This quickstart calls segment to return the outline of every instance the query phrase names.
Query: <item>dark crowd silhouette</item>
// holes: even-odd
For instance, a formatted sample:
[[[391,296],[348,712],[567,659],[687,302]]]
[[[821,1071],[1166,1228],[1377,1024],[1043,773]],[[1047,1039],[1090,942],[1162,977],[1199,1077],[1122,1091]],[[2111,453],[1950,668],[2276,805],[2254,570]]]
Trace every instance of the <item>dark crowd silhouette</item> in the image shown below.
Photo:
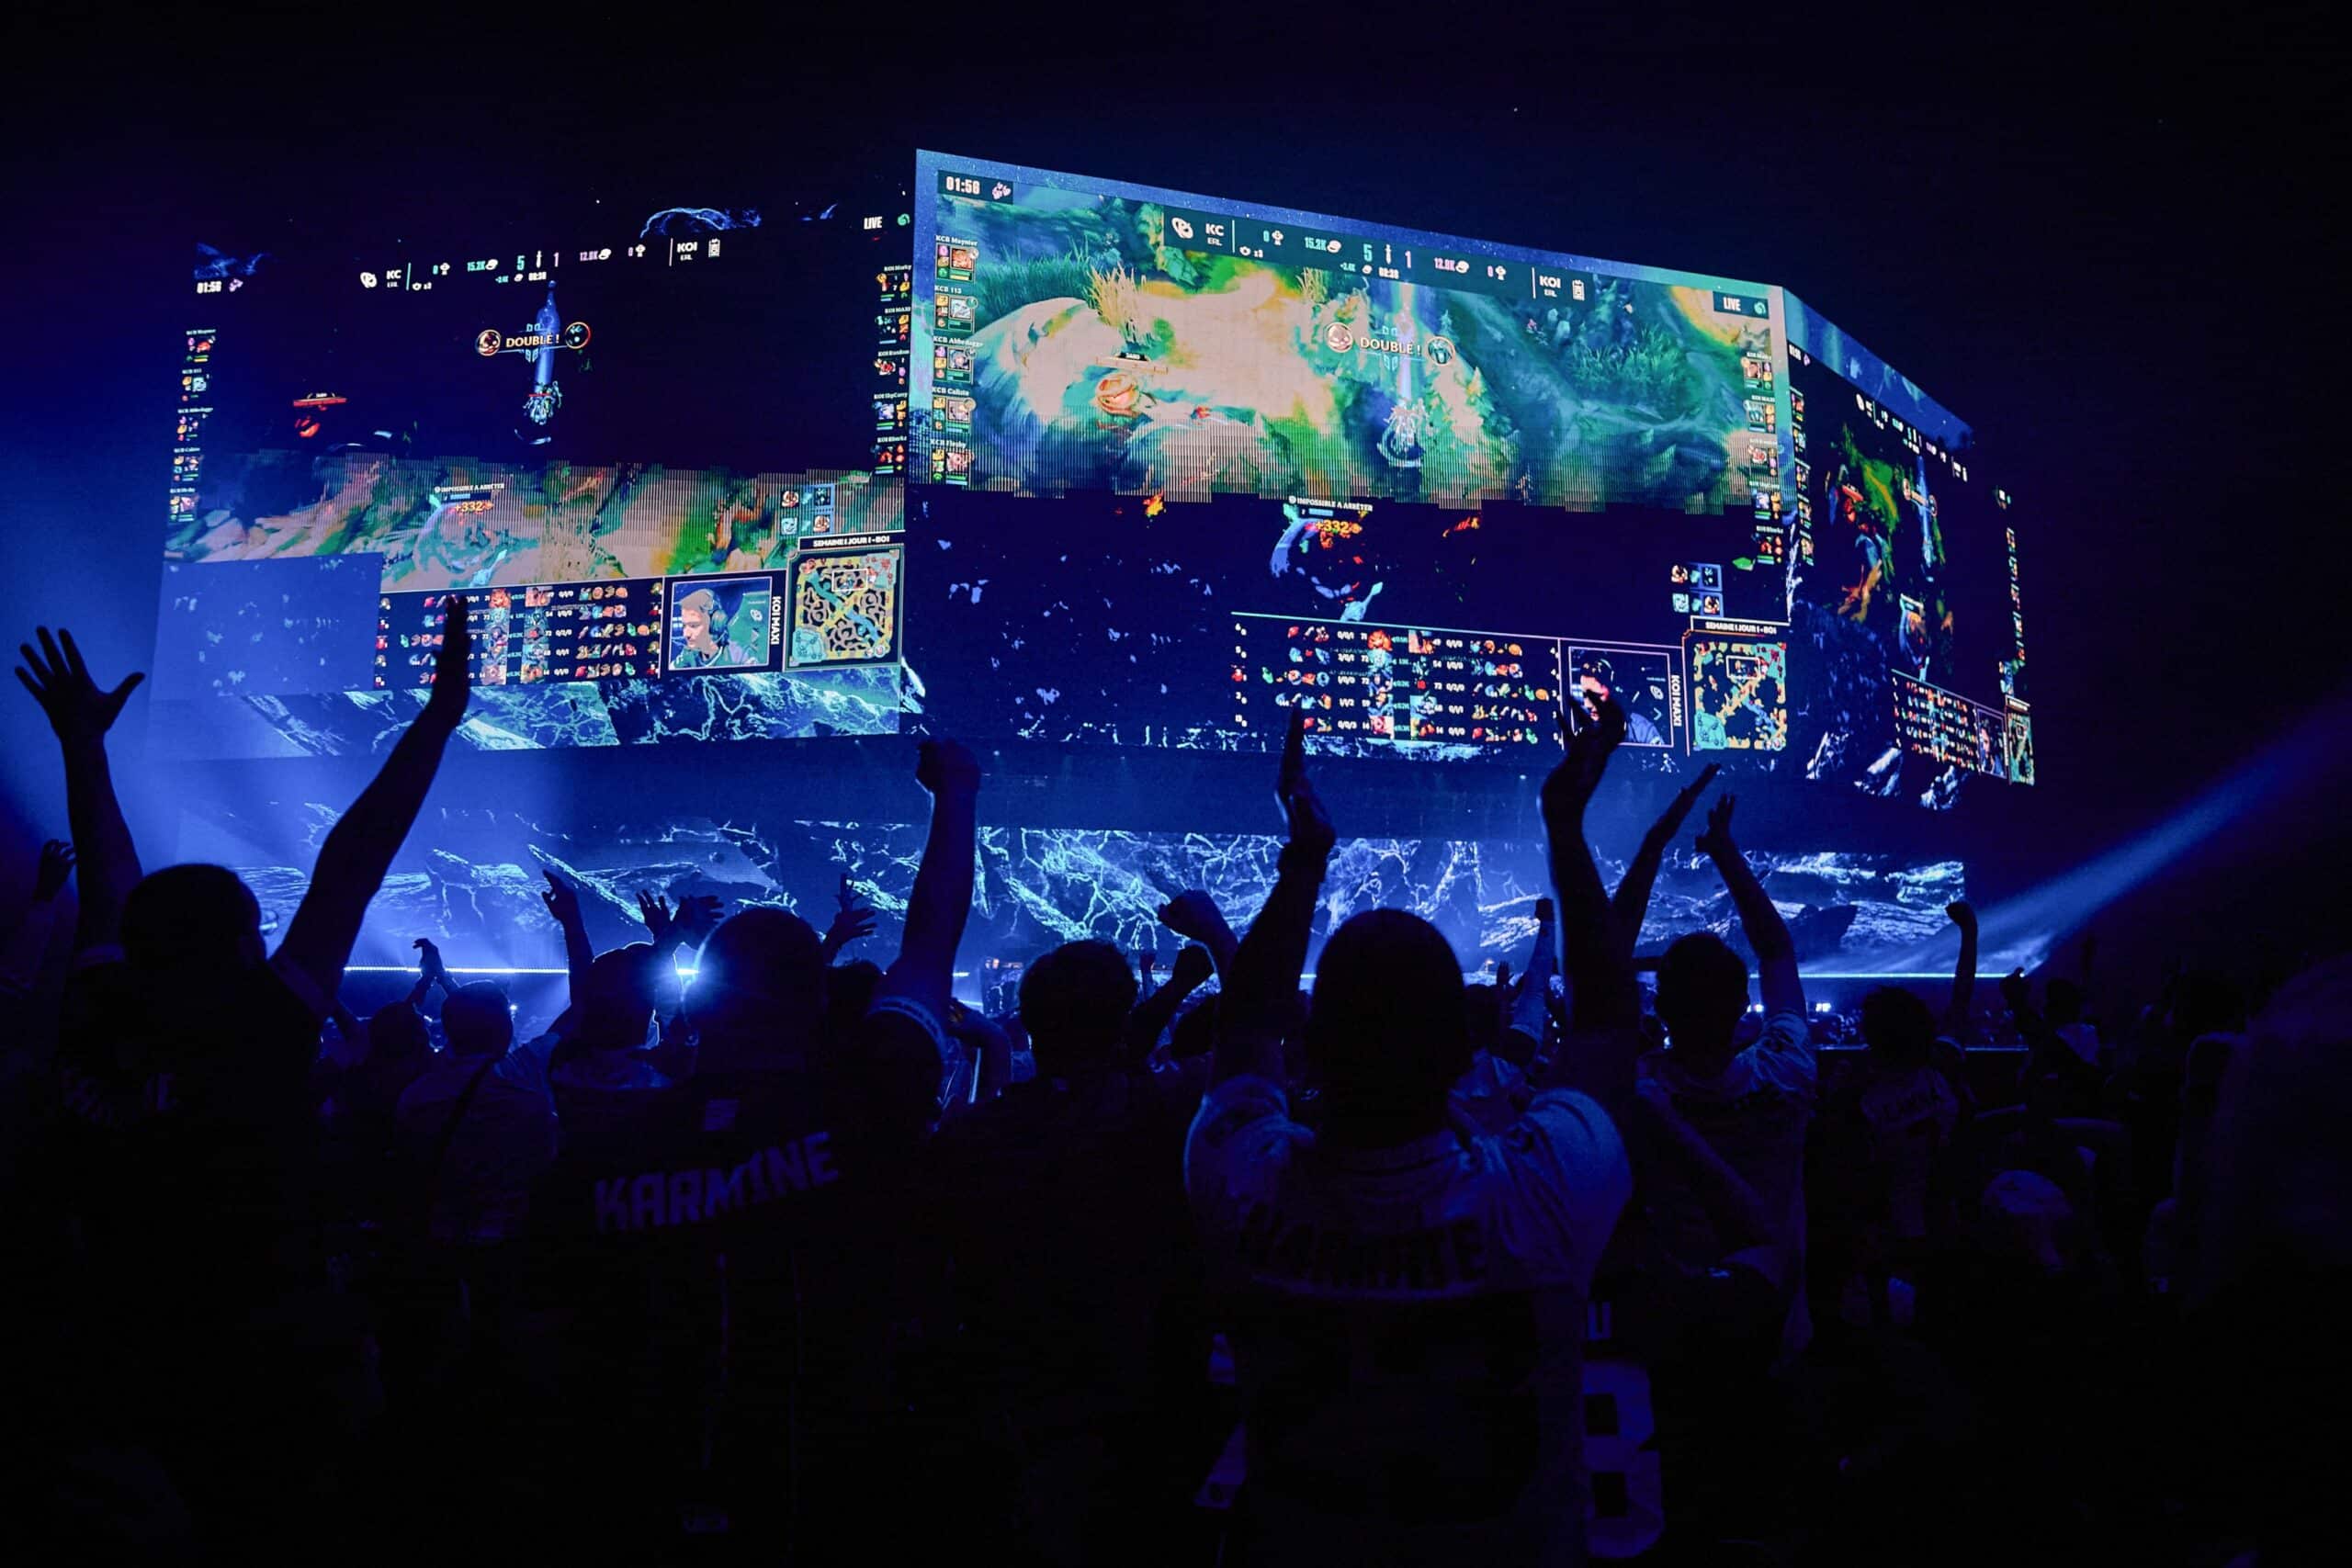
[[[115,797],[106,737],[139,675],[106,690],[67,634],[41,630],[17,672],[57,735],[72,841],[49,843],[0,976],[12,1002],[5,1103],[11,1249],[6,1531],[30,1562],[475,1561],[865,1562],[948,1559],[1054,1564],[2289,1562],[2325,1553],[2346,1385],[2340,1343],[2352,964],[2329,961],[2255,995],[2194,958],[2138,1008],[2066,977],[1976,994],[1976,916],[1952,904],[1962,949],[1948,998],[1880,988],[1849,1015],[1810,1010],[1788,928],[1737,844],[1736,804],[1702,773],[1648,831],[1614,892],[1601,882],[1584,827],[1626,722],[1614,703],[1562,715],[1565,758],[1541,786],[1553,891],[1518,973],[1476,985],[1436,927],[1393,908],[1346,919],[1301,978],[1335,833],[1293,728],[1274,782],[1288,836],[1262,908],[1235,912],[1186,890],[1160,911],[1182,948],[1165,978],[1103,942],[1070,942],[1030,964],[1004,1017],[967,1009],[950,992],[973,891],[983,773],[962,745],[924,741],[915,766],[933,814],[894,958],[854,957],[876,921],[846,881],[826,931],[786,909],[643,895],[644,941],[594,953],[574,888],[548,878],[570,971],[562,1015],[527,1039],[498,986],[459,982],[422,939],[413,991],[361,1020],[338,999],[355,939],[468,707],[469,617],[455,599],[429,699],[332,832],[273,953],[252,890],[218,865],[144,867]],[[1719,873],[1746,950],[1704,933],[1636,957],[1650,887],[1667,856],[1697,855]]]

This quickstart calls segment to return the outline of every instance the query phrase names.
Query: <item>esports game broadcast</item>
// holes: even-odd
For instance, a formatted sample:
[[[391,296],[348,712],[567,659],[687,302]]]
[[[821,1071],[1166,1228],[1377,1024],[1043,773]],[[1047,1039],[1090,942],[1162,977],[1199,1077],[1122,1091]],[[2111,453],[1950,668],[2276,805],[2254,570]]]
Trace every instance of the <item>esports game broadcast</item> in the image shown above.
[[[1790,612],[1796,648],[1792,728],[1805,778],[1948,808],[1970,775],[2022,785],[2035,783],[2018,544],[2019,509],[1965,444],[1966,427],[1848,335],[1792,298],[1791,371],[1793,514]]]
[[[0,1182],[17,1285],[1,1292],[4,1562],[1096,1568],[2267,1568],[2349,1559],[2328,1431],[2352,1401],[2341,1311],[2352,1258],[2352,674],[2335,607],[2341,358],[2293,284],[2341,247],[2342,48],[2303,7],[2184,29],[1943,5],[1833,18],[1780,6],[899,8],[17,7],[0,516],[13,690],[0,714]]]
[[[2334,612],[2334,343],[2290,311],[2346,226],[2312,182],[2352,100],[2251,16],[2117,52],[2113,17],[1911,6],[1820,19],[1792,8],[321,8],[22,7],[9,117],[5,564],[14,692],[0,707],[0,1190],[24,1286],[0,1292],[7,1562],[1382,1568],[2276,1568],[2343,1534],[2325,1420],[2352,1401],[2339,1319],[2352,1216],[2352,678]]]
[[[2031,782],[2017,641],[2000,589],[2015,583],[2015,525],[1968,476],[1966,425],[1864,400],[1792,342],[1793,300],[1776,286],[1620,264],[925,152],[916,173],[913,532],[937,536],[910,641],[938,723],[965,734],[1213,752],[1263,752],[1299,707],[1317,753],[1525,765],[1557,749],[1556,708],[1616,696],[1646,766],[1670,774],[1714,761],[1949,807],[1964,774]],[[1853,344],[1853,373],[1905,383]],[[1803,446],[1808,396],[1830,461]],[[1849,340],[1807,310],[1804,331],[1837,349]]]
[[[1171,883],[1260,896],[1279,842],[1263,832],[1261,770],[1294,715],[1358,800],[1354,900],[1405,903],[1497,957],[1522,942],[1545,870],[1524,786],[1561,755],[1559,712],[1620,707],[1641,811],[1714,765],[1786,830],[1760,842],[1814,960],[1868,964],[1931,938],[1966,879],[1959,843],[1912,817],[2033,782],[2015,506],[1957,416],[1783,288],[924,151],[820,202],[720,207],[560,201],[470,241],[334,235],[270,249],[201,249],[175,390],[150,736],[159,758],[261,769],[188,797],[184,842],[248,869],[279,919],[306,885],[279,816],[319,790],[297,763],[384,753],[429,697],[452,594],[473,604],[472,705],[453,745],[503,770],[420,872],[386,890],[406,921],[458,919],[503,954],[537,953],[543,872],[601,890],[591,907],[625,921],[636,883],[694,875],[725,896],[802,907],[853,874],[889,929],[906,904],[920,826],[888,799],[899,737],[965,739],[1018,783],[981,852],[983,905],[1007,943],[1025,931],[1147,934]],[[1703,878],[1667,866],[1645,938],[1659,945],[1721,918]],[[659,748],[673,762],[638,771],[621,749]],[[560,817],[514,807],[560,785]]]
[[[908,229],[894,189],[870,204],[763,219],[757,208],[554,210],[535,231],[457,233],[429,243],[379,239],[199,259],[173,423],[153,724],[159,753],[190,760],[359,753],[384,749],[427,695],[450,594],[469,594],[476,615],[475,701],[459,745],[505,750],[891,733],[899,724]]]
[[[1978,461],[1967,425],[1780,286],[1532,250],[1248,202],[922,152],[904,189],[764,221],[755,207],[552,213],[530,242],[353,241],[200,256],[173,421],[152,728],[161,756],[211,761],[380,751],[427,694],[449,594],[473,595],[481,623],[466,749],[504,751],[947,732],[1020,746],[1261,755],[1299,708],[1317,754],[1524,769],[1557,753],[1559,705],[1622,705],[1639,768],[1669,778],[1707,764],[1946,809],[1969,780],[2033,782],[2017,535],[2021,513]]]

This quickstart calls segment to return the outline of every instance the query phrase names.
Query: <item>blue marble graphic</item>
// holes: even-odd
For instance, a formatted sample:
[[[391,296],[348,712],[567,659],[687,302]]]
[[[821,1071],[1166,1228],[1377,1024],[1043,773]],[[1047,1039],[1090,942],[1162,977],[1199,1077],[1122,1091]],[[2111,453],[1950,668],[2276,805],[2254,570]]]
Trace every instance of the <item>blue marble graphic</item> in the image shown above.
[[[873,666],[829,671],[763,673],[605,683],[604,699],[621,743],[767,739],[775,739],[893,734],[899,729],[900,699],[898,666]]]
[[[794,909],[822,928],[844,874],[880,917],[865,954],[886,962],[895,951],[926,827],[795,818],[743,823],[688,816],[580,831],[554,830],[514,811],[458,810],[424,822],[371,910],[357,962],[406,963],[418,935],[440,942],[455,964],[561,964],[560,943],[539,899],[546,870],[576,883],[600,948],[636,938],[636,890],[717,895],[729,909],[763,903]],[[964,957],[1027,957],[1064,942],[1091,937],[1172,955],[1178,942],[1157,921],[1158,908],[1183,887],[1205,887],[1241,928],[1272,888],[1281,842],[1272,835],[1142,833],[1094,829],[983,828],[974,909]],[[1362,909],[1409,908],[1444,930],[1468,968],[1494,959],[1522,964],[1545,881],[1543,845],[1534,841],[1343,838],[1334,856],[1315,918],[1317,939]],[[1859,964],[1932,940],[1949,930],[1943,906],[1966,891],[1959,861],[1913,862],[1835,852],[1750,852],[1768,891],[1789,920],[1805,964]],[[1648,954],[1687,932],[1711,931],[1737,942],[1737,918],[1711,865],[1679,851],[1662,866],[1640,946]],[[289,917],[306,882],[303,871],[284,864],[240,863],[274,927]],[[267,829],[223,807],[200,825],[193,849],[232,860],[231,845],[261,841]],[[311,804],[301,815],[311,844],[335,818],[333,809]],[[1624,867],[1603,857],[1602,874],[1613,886]]]
[[[655,212],[649,216],[640,229],[640,240],[658,234],[668,236],[692,236],[760,226],[762,214],[753,209],[732,209],[689,207],[672,207]]]
[[[251,278],[270,253],[257,251],[249,255],[232,254],[199,241],[196,245],[196,260],[192,270],[194,278],[199,281]]]
[[[899,667],[876,666],[802,673],[772,672],[667,681],[620,681],[477,687],[455,744],[470,750],[532,750],[695,740],[786,739],[893,734],[899,728]],[[239,691],[192,696],[161,696],[151,707],[150,746],[165,760],[384,754],[424,705],[424,690],[264,694]]]

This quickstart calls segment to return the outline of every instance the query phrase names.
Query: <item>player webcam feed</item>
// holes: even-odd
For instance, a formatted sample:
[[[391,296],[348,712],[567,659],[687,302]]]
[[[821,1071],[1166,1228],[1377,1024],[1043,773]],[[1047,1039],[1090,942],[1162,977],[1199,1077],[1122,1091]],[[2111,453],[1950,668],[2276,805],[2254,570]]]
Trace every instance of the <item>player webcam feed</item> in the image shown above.
[[[770,667],[775,642],[770,618],[778,608],[774,579],[763,577],[671,581],[669,671],[739,671]]]
[[[1791,375],[1796,547],[1788,575],[1800,661],[1792,721],[1805,777],[1941,809],[1953,806],[1971,774],[2027,784],[2035,779],[2025,674],[2023,600],[2011,498],[1980,470],[1964,426],[1833,325],[1795,301],[1791,314],[1820,353],[1792,342]]]
[[[178,376],[156,677],[156,735],[167,756],[229,757],[371,751],[389,744],[425,694],[451,593],[469,594],[477,620],[479,701],[462,739],[482,748],[518,749],[892,732],[899,721],[896,571],[865,574],[859,624],[889,628],[876,658],[784,660],[788,610],[798,564],[855,539],[871,557],[901,538],[910,271],[896,210],[842,206],[770,223],[750,209],[658,208],[548,220],[526,245],[481,235],[352,249],[331,243],[253,257],[207,257]]]
[[[1241,752],[1279,745],[1289,708],[1305,708],[1313,744],[1325,752],[1530,763],[1556,750],[1559,706],[1613,695],[1628,711],[1629,743],[1657,769],[1678,772],[1696,751],[1778,753],[1787,745],[1785,355],[1778,289],[926,153],[918,161],[913,373],[918,525],[936,539],[946,594],[929,588],[909,657],[925,673],[933,721],[964,733]]]

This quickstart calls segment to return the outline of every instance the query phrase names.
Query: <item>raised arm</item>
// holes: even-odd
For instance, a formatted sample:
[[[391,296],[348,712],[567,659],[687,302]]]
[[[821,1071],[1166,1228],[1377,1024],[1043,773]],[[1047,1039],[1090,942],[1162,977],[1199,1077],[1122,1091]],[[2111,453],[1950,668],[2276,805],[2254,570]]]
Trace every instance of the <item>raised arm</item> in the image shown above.
[[[587,933],[577,889],[549,871],[542,870],[548,887],[539,896],[562,934],[566,959],[568,1005],[584,997],[588,973],[595,953]]]
[[[683,895],[674,908],[662,893],[641,889],[637,895],[641,922],[647,930],[653,960],[666,967],[672,964],[677,952],[697,938],[697,932],[705,934],[717,924],[718,897],[711,895]]]
[[[1304,759],[1304,712],[1294,706],[1277,780],[1277,794],[1290,829],[1272,890],[1235,952],[1220,998],[1219,1032],[1212,1070],[1213,1082],[1248,1074],[1277,1077],[1281,1070],[1281,1043],[1291,1018],[1311,931],[1316,901],[1337,836],[1328,814],[1306,773]]]
[[[1219,976],[1227,975],[1238,941],[1223,912],[1206,891],[1190,888],[1180,893],[1158,910],[1159,921],[1182,937],[1204,945]]]
[[[40,649],[20,644],[24,663],[16,674],[40,705],[59,740],[64,766],[69,827],[78,867],[79,909],[74,943],[76,951],[114,944],[119,939],[122,906],[141,874],[138,856],[113,785],[104,739],[144,674],[134,671],[110,692],[97,687],[70,632],[37,628]]]
[[[421,1012],[432,991],[437,988],[446,994],[453,988],[443,959],[435,943],[425,938],[417,938],[413,944],[419,955],[419,976],[408,998],[409,1005]]]
[[[273,962],[280,970],[305,979],[320,998],[334,995],[368,905],[421,809],[454,732],[462,720],[469,694],[471,638],[469,604],[461,594],[447,600],[444,640],[436,655],[433,688],[423,711],[396,743],[379,773],[339,820],[322,846],[309,886]]]
[[[1651,825],[1611,899],[1612,912],[1628,962],[1638,944],[1655,880],[1664,855],[1698,799],[1721,770],[1711,762],[1692,783],[1676,794],[1664,813]]]
[[[1620,941],[1612,910],[1585,836],[1585,812],[1627,725],[1622,708],[1612,698],[1603,698],[1596,719],[1583,720],[1581,708],[1564,709],[1559,718],[1566,754],[1544,784],[1541,799],[1561,928],[1563,961],[1571,995],[1573,1025],[1577,1033],[1593,1037],[1611,1031],[1631,1030],[1638,1020],[1639,1003],[1630,964],[1630,950]]]
[[[31,994],[38,983],[54,931],[55,898],[73,869],[74,856],[71,846],[55,840],[45,841],[40,852],[32,897],[17,927],[0,953],[0,997],[17,999]]]
[[[876,924],[874,909],[858,896],[848,873],[841,874],[836,897],[837,910],[822,940],[823,961],[830,966],[848,943],[871,936]]]
[[[323,1053],[319,1066],[328,1072],[348,1071],[363,1065],[371,1054],[372,1044],[366,1023],[352,1011],[338,993],[328,998],[328,1016],[335,1025],[337,1043],[334,1048]]]
[[[1548,897],[1536,900],[1536,931],[1531,953],[1512,1000],[1506,1030],[1525,1037],[1526,1043],[1513,1059],[1522,1066],[1534,1057],[1545,1038],[1553,978],[1557,975],[1559,944],[1555,901]]]
[[[2070,1094],[2095,1097],[2104,1085],[2104,1075],[2086,1062],[2062,1038],[2032,1002],[2030,987],[2021,968],[2016,968],[1999,983],[2001,993],[2030,1053],[2026,1069],[2029,1076],[2041,1076],[2058,1079]]]
[[[981,779],[978,762],[970,750],[952,739],[923,741],[919,751],[917,779],[934,798],[930,829],[908,902],[900,951],[876,988],[875,999],[903,998],[920,1005],[944,1024],[952,995],[953,965],[969,914],[975,889],[977,842],[977,797]]]
[[[1188,944],[1178,953],[1167,983],[1157,987],[1132,1010],[1125,1035],[1129,1060],[1139,1066],[1148,1057],[1186,998],[1209,978],[1215,969],[1208,950],[1198,944]]]
[[[1954,1040],[1965,1043],[1973,1031],[1973,995],[1979,952],[1978,920],[1973,907],[1963,899],[1947,905],[1947,914],[1960,931],[1959,953],[1944,1022],[1945,1030]]]
[[[1804,1001],[1792,941],[1785,923],[1734,840],[1731,829],[1736,796],[1726,795],[1716,801],[1696,846],[1715,863],[1740,917],[1743,931],[1758,960],[1762,1000],[1768,1014],[1804,1012]]]

